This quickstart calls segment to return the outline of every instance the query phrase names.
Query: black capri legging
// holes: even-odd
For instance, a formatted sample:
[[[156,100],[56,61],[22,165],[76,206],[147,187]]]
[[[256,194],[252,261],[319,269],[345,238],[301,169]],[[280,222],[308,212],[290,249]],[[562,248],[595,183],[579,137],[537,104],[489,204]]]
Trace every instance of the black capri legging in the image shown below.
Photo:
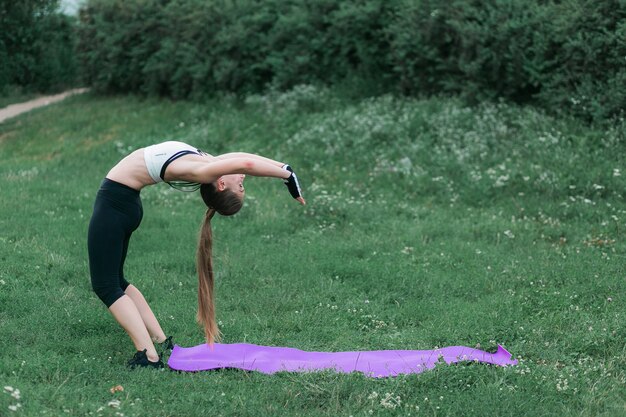
[[[89,260],[92,288],[99,298],[109,307],[118,299],[123,296],[125,291],[129,284],[124,278],[123,267],[131,234],[140,225],[143,215],[143,211],[139,191],[127,186],[105,178],[97,194],[92,217],[90,221],[88,233],[88,244]]]

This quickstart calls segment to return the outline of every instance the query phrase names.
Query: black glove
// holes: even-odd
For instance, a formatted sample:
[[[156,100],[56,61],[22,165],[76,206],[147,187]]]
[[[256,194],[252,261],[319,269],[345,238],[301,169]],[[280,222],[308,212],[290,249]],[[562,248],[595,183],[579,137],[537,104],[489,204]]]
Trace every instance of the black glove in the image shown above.
[[[291,167],[286,163],[282,168],[290,172],[291,174],[284,182],[288,189],[292,197],[295,199],[301,198],[301,190],[299,182],[295,173]]]

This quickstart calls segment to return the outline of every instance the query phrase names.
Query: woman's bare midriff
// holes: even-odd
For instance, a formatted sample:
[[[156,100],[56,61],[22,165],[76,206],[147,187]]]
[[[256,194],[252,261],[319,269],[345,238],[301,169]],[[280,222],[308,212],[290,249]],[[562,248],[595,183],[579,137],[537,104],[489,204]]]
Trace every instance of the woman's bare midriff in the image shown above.
[[[132,152],[115,165],[107,174],[106,178],[128,186],[134,189],[139,190],[148,185],[154,184],[154,182],[150,176],[147,169],[144,158],[144,149],[140,148]]]

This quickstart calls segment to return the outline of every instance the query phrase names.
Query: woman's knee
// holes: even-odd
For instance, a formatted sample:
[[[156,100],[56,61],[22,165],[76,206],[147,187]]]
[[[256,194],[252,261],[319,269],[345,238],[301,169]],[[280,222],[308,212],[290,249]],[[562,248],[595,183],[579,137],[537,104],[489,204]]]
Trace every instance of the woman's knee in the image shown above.
[[[100,286],[92,285],[93,290],[101,301],[108,307],[112,306],[111,305],[125,294],[121,287],[117,286]]]

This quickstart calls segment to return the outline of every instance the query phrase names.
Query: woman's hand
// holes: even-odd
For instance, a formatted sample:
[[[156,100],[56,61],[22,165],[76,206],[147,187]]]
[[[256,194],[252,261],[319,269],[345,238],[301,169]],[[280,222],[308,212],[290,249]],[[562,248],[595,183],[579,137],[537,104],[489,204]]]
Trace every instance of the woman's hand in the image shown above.
[[[305,205],[306,203],[301,194],[301,190],[299,182],[295,173],[291,167],[287,163],[281,167],[291,173],[291,174],[284,182],[288,189],[292,197],[297,200],[300,204]]]

